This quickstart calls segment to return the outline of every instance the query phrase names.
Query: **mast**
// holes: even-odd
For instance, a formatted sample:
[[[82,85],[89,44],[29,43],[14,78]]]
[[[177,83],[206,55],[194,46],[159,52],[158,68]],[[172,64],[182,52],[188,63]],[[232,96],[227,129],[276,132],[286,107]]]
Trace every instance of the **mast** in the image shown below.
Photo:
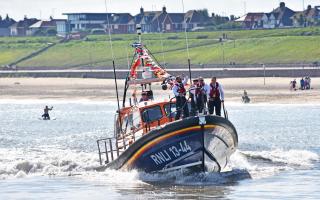
[[[190,55],[189,50],[189,46],[188,35],[187,30],[188,26],[187,19],[183,19],[185,20],[185,37],[186,45],[188,60],[189,75],[190,77],[189,76],[190,80],[190,85],[192,85],[192,80],[191,65]],[[183,13],[185,13],[184,4],[184,0],[182,0],[182,3]]]
[[[107,0],[105,0],[105,6],[107,18],[108,32],[109,38],[109,42],[111,50],[112,58],[113,71],[114,75],[114,80],[116,89],[116,93],[118,109],[119,117],[120,115],[120,106],[119,99],[118,88],[116,72],[115,65],[115,59],[113,47],[111,32],[111,29],[109,20],[109,16],[107,10]]]

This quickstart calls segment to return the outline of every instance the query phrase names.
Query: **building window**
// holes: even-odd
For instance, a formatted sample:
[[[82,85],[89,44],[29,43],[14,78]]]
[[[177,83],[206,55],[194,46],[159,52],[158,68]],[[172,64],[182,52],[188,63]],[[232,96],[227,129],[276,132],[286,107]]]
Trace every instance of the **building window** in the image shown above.
[[[166,24],[166,30],[171,30],[171,24]]]

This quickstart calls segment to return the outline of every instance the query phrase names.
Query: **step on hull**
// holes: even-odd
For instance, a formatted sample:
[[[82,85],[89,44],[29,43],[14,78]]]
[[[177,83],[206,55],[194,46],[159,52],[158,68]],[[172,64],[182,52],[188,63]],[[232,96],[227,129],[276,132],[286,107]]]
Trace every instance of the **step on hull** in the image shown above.
[[[115,160],[107,165],[106,167],[114,169],[127,170],[135,169],[139,171],[143,171],[148,173],[153,172],[163,172],[181,169],[186,169],[192,171],[197,171],[220,172],[227,164],[232,153],[236,150],[238,143],[238,139],[236,130],[229,120],[215,116],[204,116],[202,117],[192,117],[171,123],[160,129],[153,130],[138,140],[133,144]]]

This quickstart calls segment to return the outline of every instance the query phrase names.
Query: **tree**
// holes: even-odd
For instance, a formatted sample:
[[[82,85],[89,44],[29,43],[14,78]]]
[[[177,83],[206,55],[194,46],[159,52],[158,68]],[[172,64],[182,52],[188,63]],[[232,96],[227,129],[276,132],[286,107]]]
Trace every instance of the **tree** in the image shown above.
[[[199,9],[201,10],[197,10],[197,12],[201,13],[203,16],[209,18],[208,10],[206,9]]]

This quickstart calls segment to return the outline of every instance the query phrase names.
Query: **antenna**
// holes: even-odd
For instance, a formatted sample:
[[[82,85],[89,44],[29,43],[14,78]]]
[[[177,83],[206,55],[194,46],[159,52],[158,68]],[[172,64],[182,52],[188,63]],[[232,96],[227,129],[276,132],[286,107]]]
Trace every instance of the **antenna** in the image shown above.
[[[247,11],[247,6],[246,1],[243,1],[244,11],[244,15],[248,14],[247,13],[247,12],[246,9]]]
[[[158,27],[158,31],[160,36],[160,40],[162,49],[163,65],[164,68],[165,66],[165,62],[166,64],[165,60],[164,47],[163,43],[162,32],[160,26],[159,17],[157,17]]]
[[[191,67],[191,63],[189,50],[188,35],[187,31],[188,25],[186,17],[185,18],[185,36],[186,44],[188,59],[189,74],[190,78],[189,76],[190,80],[190,84],[192,85],[192,80]],[[184,14],[185,14],[184,4],[184,0],[182,0],[183,15]]]
[[[112,62],[113,66],[114,78],[116,90],[117,101],[118,107],[118,111],[120,117],[120,106],[119,99],[118,88],[116,72],[115,67],[115,59],[114,54],[112,41],[111,30],[109,19],[107,7],[107,0],[105,0],[105,6],[107,18],[108,31],[109,39],[110,46],[112,55]]]

